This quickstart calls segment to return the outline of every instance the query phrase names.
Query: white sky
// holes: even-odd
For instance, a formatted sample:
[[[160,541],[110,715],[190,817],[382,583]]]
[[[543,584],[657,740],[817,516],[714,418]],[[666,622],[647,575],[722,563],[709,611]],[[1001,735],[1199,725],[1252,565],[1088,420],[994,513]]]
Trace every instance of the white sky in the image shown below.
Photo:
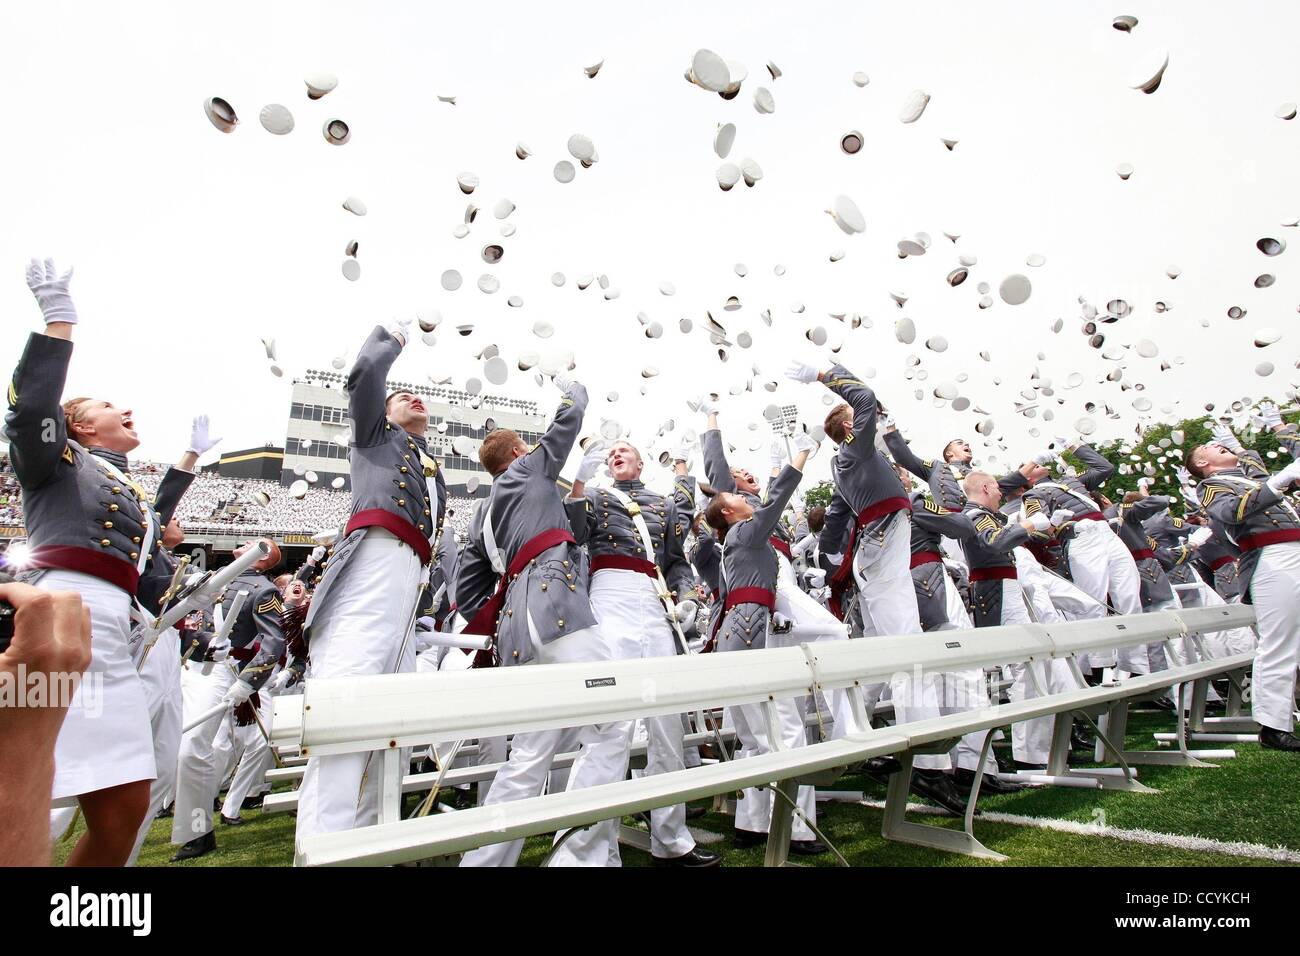
[[[821,421],[823,389],[784,380],[787,359],[823,360],[803,333],[835,310],[866,314],[875,327],[846,333],[841,361],[870,380],[923,454],[973,430],[980,416],[932,407],[931,388],[968,372],[960,391],[992,413],[1009,458],[1021,460],[1073,426],[1086,400],[1110,403],[1125,420],[1099,423],[1098,439],[1130,431],[1135,392],[1095,383],[1111,366],[1081,336],[1078,300],[1127,299],[1134,315],[1104,330],[1110,343],[1154,339],[1159,358],[1129,357],[1125,376],[1180,413],[1295,384],[1296,247],[1271,260],[1254,249],[1261,235],[1300,240],[1279,221],[1300,215],[1300,122],[1274,119],[1275,108],[1300,96],[1294,46],[1300,7],[1277,3],[945,3],[744,3],[435,5],[418,3],[4,4],[0,9],[0,98],[5,114],[8,192],[0,241],[0,343],[11,364],[40,316],[21,276],[33,254],[77,266],[73,290],[82,321],[68,389],[135,408],[144,457],[173,458],[186,444],[189,417],[207,410],[228,449],[283,439],[291,376],[355,349],[373,325],[435,307],[445,316],[436,348],[414,342],[394,369],[398,379],[482,374],[472,354],[495,342],[512,362],[519,351],[572,349],[593,398],[588,429],[613,416],[645,443],[664,419],[699,428],[683,400],[707,388],[724,393],[724,432],[757,471],[767,460],[746,428],[769,402],[797,401],[808,422]],[[750,77],[732,102],[687,84],[681,75],[700,46],[747,65]],[[739,126],[731,161],[754,157],[766,174],[754,189],[718,190],[712,132],[721,121]],[[1014,417],[1011,407],[1036,364],[1066,400],[1053,423]],[[551,174],[573,132],[593,138],[601,161],[563,186]],[[706,307],[733,335],[748,328],[756,343],[720,365],[702,327]],[[1127,86],[1134,64],[1158,46],[1171,52],[1164,84],[1149,97]],[[845,236],[823,211],[843,192],[865,212],[867,233]],[[234,104],[242,125],[224,136],[205,120],[201,103],[215,94]],[[291,108],[298,128],[275,138],[258,124],[259,108],[275,101]],[[1031,277],[1034,295],[1019,308],[997,300],[997,283],[1014,271]],[[309,70],[337,73],[338,89],[310,103],[301,79]],[[505,390],[554,407],[556,391],[514,374]],[[894,243],[920,230],[935,238],[925,257],[898,260]],[[502,241],[490,209],[501,196],[514,200],[516,235]],[[897,112],[914,88],[933,96],[921,121],[904,126]],[[943,280],[961,253],[980,257],[966,284],[953,290]],[[327,146],[320,126],[335,116],[352,125],[350,144]],[[580,274],[607,274],[621,298],[575,288]],[[259,337],[275,336],[286,378],[270,376]],[[344,246],[360,241],[361,281],[343,279]],[[854,158],[839,152],[838,137],[856,127],[868,145]],[[1259,351],[1250,340],[1262,325],[1285,329],[1281,343]],[[667,327],[663,339],[647,341],[634,316],[642,310]],[[755,362],[763,371],[752,395],[726,396]],[[452,238],[469,200],[482,209],[468,239]],[[917,322],[916,344],[898,344],[892,326],[903,315]],[[756,86],[772,90],[777,111],[761,116],[751,104]],[[907,355],[922,355],[927,382],[902,379]],[[459,292],[443,292],[438,276],[453,267],[466,277]],[[351,194],[366,201],[370,215],[356,219],[339,206]],[[475,279],[489,270],[502,280],[497,295],[479,293]],[[461,169],[482,178],[472,198],[455,186]],[[1110,28],[1119,12],[1140,18],[1131,36]],[[506,257],[490,268],[477,253],[496,240]],[[977,281],[992,285],[995,308],[979,311]],[[925,351],[924,339],[941,333],[952,345],[943,355]],[[539,318],[558,328],[547,343],[529,333]],[[1279,368],[1267,381],[1253,371],[1266,358]],[[590,81],[581,68],[604,57],[604,70]],[[1278,276],[1269,290],[1251,285],[1262,271]],[[661,369],[640,396],[642,366]],[[892,288],[911,296],[901,312],[888,296]],[[513,154],[519,139],[535,153],[522,163]],[[1123,161],[1137,170],[1125,183],[1113,171]],[[1066,391],[1066,375],[1078,370],[1086,384]],[[697,322],[690,337],[676,330],[682,315]],[[775,397],[760,388],[761,379],[782,380]],[[1232,304],[1249,310],[1239,323],[1225,317]],[[1160,374],[1161,357],[1186,363]],[[720,311],[733,293],[744,310]],[[478,323],[468,339],[450,327]]]

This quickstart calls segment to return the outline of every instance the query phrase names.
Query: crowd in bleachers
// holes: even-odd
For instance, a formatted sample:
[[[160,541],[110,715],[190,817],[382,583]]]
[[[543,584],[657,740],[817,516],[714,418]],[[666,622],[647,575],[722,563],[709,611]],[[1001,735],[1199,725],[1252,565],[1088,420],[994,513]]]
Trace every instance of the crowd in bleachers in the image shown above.
[[[294,498],[286,487],[274,481],[255,479],[239,479],[200,473],[190,487],[177,510],[176,517],[186,530],[193,533],[234,531],[251,534],[313,533],[342,526],[348,520],[351,502],[350,491],[313,486],[301,500]],[[24,525],[20,492],[6,455],[0,458],[0,526],[17,527]],[[462,534],[467,530],[474,503],[472,499],[449,497],[445,527],[454,529]],[[167,466],[148,462],[131,462],[131,473],[148,492],[154,493]],[[258,496],[259,491],[270,497],[264,506]]]

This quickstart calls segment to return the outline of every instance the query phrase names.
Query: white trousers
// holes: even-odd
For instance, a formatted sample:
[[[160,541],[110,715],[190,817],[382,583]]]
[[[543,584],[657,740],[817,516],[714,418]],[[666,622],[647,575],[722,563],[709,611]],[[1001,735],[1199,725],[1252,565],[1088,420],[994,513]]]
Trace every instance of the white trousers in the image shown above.
[[[1009,665],[1008,671],[1013,683],[1008,692],[1009,699],[1013,702],[1039,697],[1035,677],[1047,695],[1078,687],[1064,660],[1034,661],[1028,665],[1022,662]],[[1012,743],[1014,759],[1025,763],[1046,764],[1049,758],[1054,717],[1041,717],[1012,724]],[[1043,591],[1023,592],[1019,580],[1002,580],[1003,591],[1001,624],[1006,625],[1033,623],[1022,595],[1028,593],[1033,596],[1035,615],[1041,623],[1061,620]]]
[[[1068,549],[1071,579],[1075,585],[1104,606],[1109,605],[1118,615],[1141,614],[1140,581],[1138,570],[1131,554],[1107,523],[1099,521],[1083,521],[1076,524],[1076,534]],[[1089,656],[1090,667],[1097,668],[1116,665],[1116,655],[1093,652]],[[1134,670],[1124,665],[1134,662],[1121,652],[1119,665],[1126,670]]]
[[[777,552],[779,569],[776,595],[775,610],[792,623],[791,631],[783,635],[769,635],[769,646],[781,647],[823,641],[849,640],[847,627],[811,595],[798,587],[789,559]],[[842,688],[831,691],[828,717],[833,723],[829,737],[834,740],[866,728],[858,727],[853,711],[851,694],[861,694],[857,688]]]
[[[1267,545],[1262,549],[1250,582],[1250,596],[1257,615],[1258,646],[1252,674],[1252,715],[1261,726],[1288,732],[1293,730],[1297,666],[1300,666],[1300,542],[1286,542]]]
[[[134,865],[144,841],[159,811],[173,800],[176,784],[183,712],[178,631],[170,629],[159,637],[146,659],[140,673],[144,685],[153,733],[154,753],[157,775],[151,786],[149,808],[138,832],[136,842],[126,865]]]
[[[554,756],[566,735],[565,729],[518,733],[512,737],[508,761],[497,773],[483,805],[492,805],[534,797],[542,792]],[[631,726],[627,720],[583,727],[576,732],[581,749],[569,771],[567,791],[624,780],[627,774]],[[620,820],[603,821],[567,836],[557,833],[556,841],[565,840],[551,857],[550,866],[607,866],[617,855],[616,843]],[[576,631],[547,644],[541,643],[530,614],[528,623],[536,657],[528,666],[613,659],[611,645],[599,626]],[[523,839],[482,846],[464,854],[460,866],[516,866],[523,844]]]
[[[130,599],[125,591],[89,574],[55,569],[42,574],[35,585],[45,591],[73,591],[79,593],[91,619],[91,661],[71,699],[54,747],[55,769],[52,799],[71,797],[129,783],[156,778],[152,731],[144,687],[128,648],[130,632]]]
[[[603,568],[592,576],[589,590],[592,609],[601,631],[609,643],[613,659],[639,659],[674,656],[677,652],[675,636],[666,620],[664,607],[658,597],[658,581],[635,571]],[[647,735],[647,759],[645,774],[651,775],[684,769],[682,715],[670,714],[641,720]],[[696,846],[686,824],[685,803],[651,810],[651,855],[660,858],[677,857],[691,852]],[[629,721],[629,735],[634,728]]]
[[[417,553],[390,533],[371,526],[351,557],[346,576],[325,594],[326,604],[315,612],[307,680],[414,671],[415,647],[410,635],[423,570]],[[297,837],[339,831],[377,823],[380,763],[369,753],[310,756],[299,792]]]
[[[213,806],[231,756],[228,734],[224,733],[226,724],[234,723],[230,708],[209,718],[183,735],[180,743],[172,833],[173,844],[184,844],[213,830]],[[186,719],[192,719],[216,706],[238,678],[225,660],[214,664],[205,676],[199,668],[193,668],[186,682],[185,711]]]
[[[742,759],[774,751],[767,729],[768,725],[761,705],[750,704],[729,707],[726,712],[735,728],[740,747],[736,757]],[[769,832],[774,794],[771,787],[759,788],[745,788],[736,804],[735,825],[737,829],[757,833]],[[775,700],[778,726],[783,750],[806,746],[806,738],[795,702],[791,697]],[[815,788],[809,786],[799,786],[795,801],[801,813],[814,824],[816,820]],[[791,840],[812,841],[816,835],[799,814],[795,814],[792,823]]]
[[[985,709],[991,706],[984,679],[984,673],[981,667],[942,674],[940,709],[943,715]],[[949,754],[954,767],[974,771],[979,767],[979,757],[987,731],[976,731],[963,736]],[[959,593],[945,569],[943,576],[948,629],[960,630],[973,629],[973,625]],[[985,773],[997,773],[997,765],[990,748],[985,764]]]
[[[229,729],[232,739],[232,749],[238,762],[231,780],[221,812],[226,818],[239,818],[243,802],[251,793],[269,790],[265,782],[265,773],[274,766],[274,758],[268,741],[256,723],[241,727],[236,725],[232,719],[229,723]],[[258,715],[264,727],[269,728],[269,718],[273,709],[272,696],[266,691],[261,689],[258,693],[259,704]]]
[[[861,539],[853,557],[853,568],[864,629],[864,637],[921,634],[922,630],[910,566],[910,514],[898,513],[889,523],[879,548]],[[891,678],[890,685],[896,723],[924,720],[940,716],[939,697],[941,674],[914,675],[901,673]],[[918,769],[948,770],[952,766],[948,754],[918,755],[913,764]],[[866,688],[866,704],[869,710],[880,697],[884,685]]]

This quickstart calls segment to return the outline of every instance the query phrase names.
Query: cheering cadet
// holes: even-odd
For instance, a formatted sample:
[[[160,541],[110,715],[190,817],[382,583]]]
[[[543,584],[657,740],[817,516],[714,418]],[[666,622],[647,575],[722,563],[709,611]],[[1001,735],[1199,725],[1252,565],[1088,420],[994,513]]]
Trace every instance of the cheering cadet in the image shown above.
[[[597,625],[588,594],[588,563],[570,528],[570,519],[555,483],[576,440],[587,403],[587,392],[581,384],[558,375],[554,381],[564,394],[558,413],[536,448],[531,451],[511,429],[496,429],[479,449],[480,461],[494,478],[489,495],[476,509],[455,579],[456,609],[470,620],[465,632],[494,635],[493,657],[503,666],[614,659],[612,643]],[[538,795],[564,732],[556,730],[515,734],[507,763],[498,771],[484,804],[500,803]],[[623,779],[627,774],[630,725],[625,721],[583,727],[578,733],[582,748],[569,773],[569,790]],[[610,861],[619,821],[608,821],[571,835],[553,854],[552,865],[605,865]],[[462,866],[515,865],[523,840],[484,846],[464,855]]]
[[[404,322],[389,331],[377,326],[363,344],[348,377],[352,511],[342,539],[329,558],[305,620],[304,633],[310,656],[308,679],[414,671],[415,650],[411,636],[445,502],[445,484],[436,462],[427,454],[428,411],[418,395],[403,389],[386,395],[386,375],[408,340]],[[300,791],[297,831],[299,836],[350,829],[375,822],[378,816],[378,773],[370,772],[371,756],[366,754],[310,755]]]
[[[240,593],[245,595],[233,624],[228,630],[229,655],[219,654],[213,646],[214,632],[200,632],[191,638],[199,643],[192,660],[213,662],[193,697],[193,714],[203,714],[222,704],[245,713],[244,720],[264,720],[246,712],[258,707],[256,695],[269,680],[286,646],[280,619],[284,608],[280,592],[266,572],[280,563],[280,550],[271,539],[260,539],[269,546],[269,554],[231,582],[225,589],[221,602],[214,610],[214,624],[218,632]],[[180,845],[171,862],[199,857],[217,848],[211,810],[225,773],[224,761],[217,761],[216,737],[231,715],[229,710],[212,716],[183,735],[180,748],[171,843]],[[247,541],[232,553],[236,559],[258,543]]]
[[[755,507],[748,494],[719,491],[706,509],[706,520],[722,539],[722,618],[713,634],[718,651],[726,652],[768,647],[776,604],[779,568],[769,540],[786,505],[801,481],[803,467],[816,442],[802,433],[795,438],[796,454],[771,485],[767,502]],[[740,847],[763,842],[771,820],[771,788],[761,791],[751,788],[737,804],[735,842]],[[809,786],[799,786],[796,802],[798,811],[792,824],[791,852],[815,855],[827,849],[815,836],[815,790]],[[768,724],[757,704],[730,708],[740,742],[749,756],[773,751],[768,737]],[[783,746],[791,749],[806,745],[806,737],[795,700],[788,698],[774,700]]]
[[[1226,536],[1241,550],[1238,567],[1243,600],[1255,607],[1259,643],[1252,676],[1252,714],[1261,727],[1260,744],[1269,748],[1300,753],[1300,740],[1292,734],[1297,668],[1300,663],[1300,517],[1286,495],[1300,477],[1300,461],[1295,461],[1271,477],[1263,478],[1253,465],[1248,472],[1240,458],[1218,441],[1193,447],[1184,462],[1192,474],[1202,479],[1198,487],[1199,500],[1211,519],[1220,523]]]
[[[682,528],[674,501],[649,490],[641,480],[643,461],[637,448],[620,440],[606,451],[602,443],[589,444],[570,497],[586,501],[575,533],[579,543],[586,543],[590,564],[590,598],[592,610],[617,659],[663,657],[686,652],[684,630],[692,624],[699,607],[689,597],[694,579],[684,555]],[[720,855],[699,849],[686,826],[684,803],[651,811],[651,856],[667,864],[690,867],[713,866],[720,862]],[[679,714],[644,718],[648,739],[646,774],[683,770],[683,724]],[[609,488],[589,488],[586,483],[603,461],[615,483]]]

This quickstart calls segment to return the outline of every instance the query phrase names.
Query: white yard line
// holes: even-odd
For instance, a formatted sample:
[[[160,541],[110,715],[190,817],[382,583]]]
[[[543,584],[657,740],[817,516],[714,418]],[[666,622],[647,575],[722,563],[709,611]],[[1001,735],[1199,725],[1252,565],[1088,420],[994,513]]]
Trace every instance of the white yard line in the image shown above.
[[[1209,852],[1277,862],[1300,863],[1300,853],[1280,846],[1272,847],[1246,842],[1225,842],[1208,838],[1162,833],[1148,830],[1119,828],[1052,818],[1041,818],[984,810],[978,818],[983,821],[1005,823],[1079,835],[1109,837],[1127,842],[1185,850]],[[926,805],[909,803],[907,809],[909,813],[944,814],[939,808]],[[862,801],[862,805],[883,810],[885,801]]]

